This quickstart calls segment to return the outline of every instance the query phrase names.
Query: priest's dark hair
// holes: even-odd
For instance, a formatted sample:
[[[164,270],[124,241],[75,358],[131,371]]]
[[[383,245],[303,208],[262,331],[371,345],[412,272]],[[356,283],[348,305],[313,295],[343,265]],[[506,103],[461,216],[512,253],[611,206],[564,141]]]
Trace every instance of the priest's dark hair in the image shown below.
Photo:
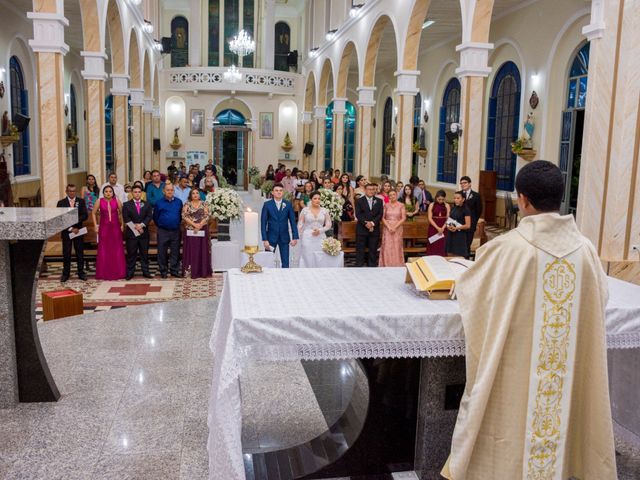
[[[517,193],[526,196],[534,208],[541,212],[554,212],[560,209],[565,187],[562,174],[557,165],[545,160],[536,160],[524,166],[519,172],[516,178],[515,184]]]

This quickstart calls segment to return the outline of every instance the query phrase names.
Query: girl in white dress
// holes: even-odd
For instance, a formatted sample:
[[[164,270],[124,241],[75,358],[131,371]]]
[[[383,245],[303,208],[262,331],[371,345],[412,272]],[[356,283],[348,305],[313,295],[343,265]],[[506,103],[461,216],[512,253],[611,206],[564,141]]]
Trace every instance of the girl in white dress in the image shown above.
[[[314,265],[314,252],[318,252],[322,251],[322,242],[326,237],[325,232],[331,228],[332,221],[328,211],[320,206],[320,194],[317,190],[311,193],[309,206],[303,208],[299,215],[298,228],[300,239],[301,252],[299,268],[312,268]]]

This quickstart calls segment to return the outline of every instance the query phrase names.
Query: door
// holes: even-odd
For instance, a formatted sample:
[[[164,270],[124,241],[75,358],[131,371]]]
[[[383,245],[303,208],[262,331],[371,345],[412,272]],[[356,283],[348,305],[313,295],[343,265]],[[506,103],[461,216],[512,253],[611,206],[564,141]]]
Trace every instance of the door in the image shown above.
[[[561,204],[560,213],[564,215],[569,213],[570,207],[571,186],[574,151],[574,146],[576,118],[576,109],[564,110],[562,116],[559,161],[559,166],[562,173],[565,189],[563,199]]]

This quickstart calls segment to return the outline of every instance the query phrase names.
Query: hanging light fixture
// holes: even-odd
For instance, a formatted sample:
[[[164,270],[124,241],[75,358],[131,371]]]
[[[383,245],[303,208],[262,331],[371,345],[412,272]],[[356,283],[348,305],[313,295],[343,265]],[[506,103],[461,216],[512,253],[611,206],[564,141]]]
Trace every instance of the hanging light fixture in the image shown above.
[[[242,79],[242,74],[239,70],[235,65],[233,65],[227,69],[228,70],[223,73],[224,80],[227,82],[232,83],[237,83],[241,81]]]
[[[255,50],[255,41],[251,39],[251,38],[243,28],[229,43],[230,51],[237,55],[241,57],[252,54]]]

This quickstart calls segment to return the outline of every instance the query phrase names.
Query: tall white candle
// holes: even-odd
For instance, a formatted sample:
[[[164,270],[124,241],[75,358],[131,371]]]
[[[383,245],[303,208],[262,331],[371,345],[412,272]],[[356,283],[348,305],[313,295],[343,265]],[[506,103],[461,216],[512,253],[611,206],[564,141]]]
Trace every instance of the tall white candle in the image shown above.
[[[259,245],[259,220],[257,212],[252,212],[250,208],[244,214],[244,240],[245,246],[250,247],[255,247]]]

